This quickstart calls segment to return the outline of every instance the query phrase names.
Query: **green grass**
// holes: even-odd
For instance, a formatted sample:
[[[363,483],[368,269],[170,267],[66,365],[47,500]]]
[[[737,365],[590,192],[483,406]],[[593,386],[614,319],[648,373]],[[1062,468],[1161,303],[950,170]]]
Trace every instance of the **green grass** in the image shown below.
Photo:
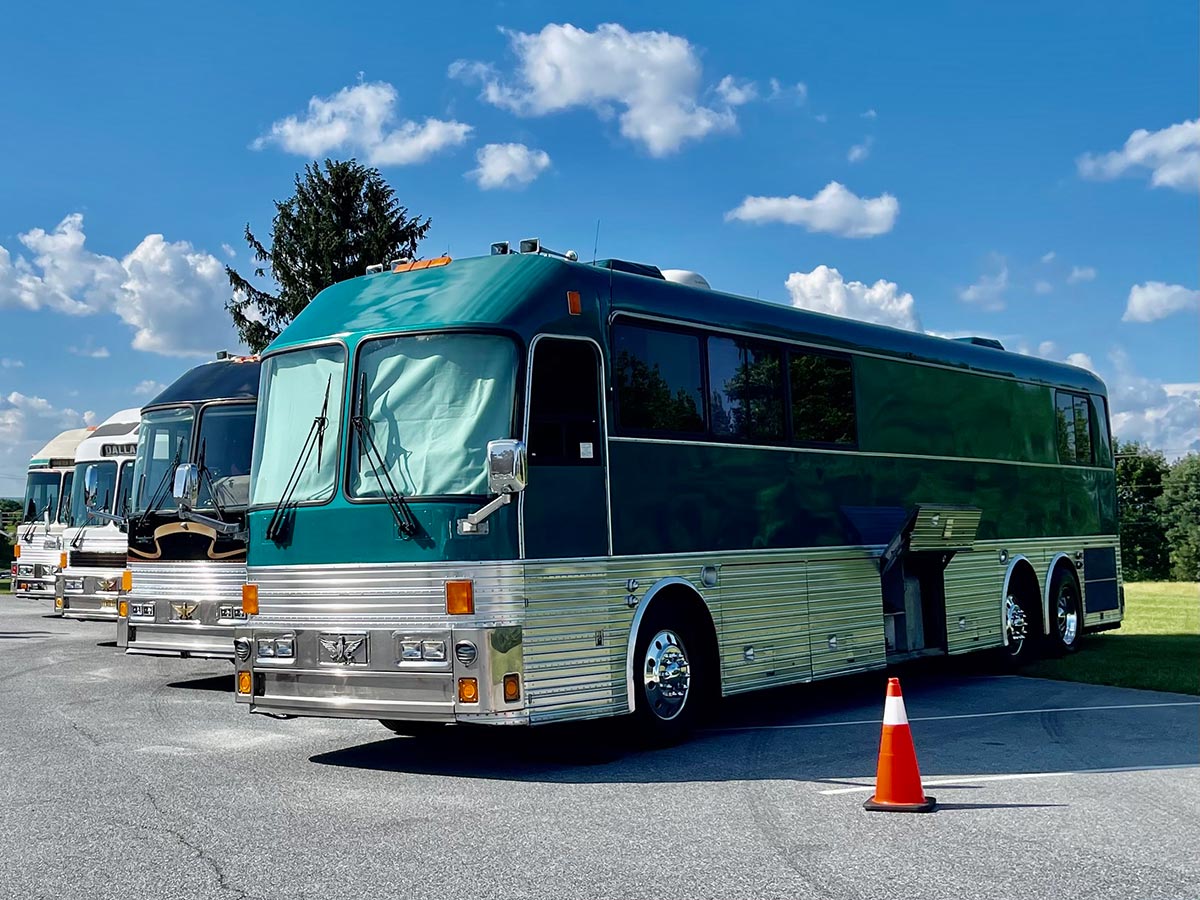
[[[1200,695],[1200,585],[1193,583],[1170,583],[1146,582],[1125,584],[1126,605],[1124,622],[1119,630],[1086,636],[1079,652],[1061,658],[1040,660],[1025,667],[1021,674],[1062,680]]]

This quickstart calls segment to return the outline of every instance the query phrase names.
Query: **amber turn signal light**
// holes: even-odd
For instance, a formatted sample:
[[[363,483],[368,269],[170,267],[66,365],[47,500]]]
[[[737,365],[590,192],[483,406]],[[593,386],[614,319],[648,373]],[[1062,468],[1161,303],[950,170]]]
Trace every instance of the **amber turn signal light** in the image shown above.
[[[477,703],[479,699],[478,686],[477,679],[473,677],[467,677],[458,679],[458,701],[461,703]]]
[[[16,543],[13,547],[14,558],[19,559],[21,555],[21,547],[19,543]]]
[[[121,578],[121,590],[125,592],[131,591],[132,587],[132,572],[129,570],[123,570]]]
[[[237,675],[237,693],[244,695],[249,695],[252,691],[253,677],[251,672],[247,671],[240,671]]]
[[[258,596],[258,589],[256,584],[252,583],[247,583],[242,585],[242,612],[248,615],[257,615],[259,611]]]
[[[503,688],[504,700],[507,702],[514,702],[520,700],[520,678],[518,674],[514,673],[509,673],[504,676],[503,681]]]
[[[118,612],[119,616],[128,618],[128,602],[123,599],[118,601]]]
[[[66,568],[68,563],[68,554],[65,552],[61,552],[59,559],[59,566],[60,570]]]
[[[445,582],[446,612],[451,615],[465,615],[474,613],[473,584],[471,580],[454,580]]]

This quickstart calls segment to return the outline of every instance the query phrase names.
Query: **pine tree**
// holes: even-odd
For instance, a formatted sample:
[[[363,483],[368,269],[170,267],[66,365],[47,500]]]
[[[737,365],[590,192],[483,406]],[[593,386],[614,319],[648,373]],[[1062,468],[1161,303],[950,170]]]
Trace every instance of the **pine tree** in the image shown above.
[[[1160,501],[1170,557],[1170,574],[1173,580],[1192,582],[1200,581],[1200,454],[1192,453],[1177,461],[1163,478],[1163,489]]]
[[[326,159],[323,164],[311,163],[295,179],[295,195],[276,203],[269,248],[259,241],[247,224],[244,235],[256,264],[254,278],[271,278],[279,290],[275,293],[261,290],[228,265],[225,270],[234,293],[226,305],[243,341],[255,353],[261,352],[304,308],[319,291],[342,280],[364,274],[367,265],[406,256],[415,258],[419,241],[425,237],[432,223],[428,217],[411,216],[376,169],[360,165],[356,160],[338,161]]]

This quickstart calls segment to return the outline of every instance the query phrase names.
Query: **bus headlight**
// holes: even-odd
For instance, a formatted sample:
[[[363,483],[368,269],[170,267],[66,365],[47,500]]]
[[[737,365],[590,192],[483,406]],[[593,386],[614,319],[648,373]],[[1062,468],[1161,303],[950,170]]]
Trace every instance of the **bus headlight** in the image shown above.
[[[257,659],[294,659],[294,634],[286,634],[275,637],[259,637],[255,641]]]
[[[72,593],[82,593],[84,589],[84,583],[82,578],[77,579],[68,579],[64,581],[64,591]]]

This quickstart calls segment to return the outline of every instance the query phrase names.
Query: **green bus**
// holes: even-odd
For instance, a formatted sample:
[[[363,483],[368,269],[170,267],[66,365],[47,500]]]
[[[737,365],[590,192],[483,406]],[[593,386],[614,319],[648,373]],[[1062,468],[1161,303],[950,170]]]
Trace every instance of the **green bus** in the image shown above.
[[[1074,650],[1085,632],[1117,627],[1123,615],[1113,459],[1104,384],[1089,371],[1005,351],[996,341],[942,339],[711,291],[697,276],[619,260],[584,263],[525,241],[519,254],[500,244],[485,258],[406,261],[322,291],[264,353],[250,491],[246,621],[236,630],[237,699],[256,713],[375,718],[400,734],[447,723],[534,724],[632,713],[650,734],[681,733],[716,697],[875,669],[916,657],[998,650],[1013,658]]]

